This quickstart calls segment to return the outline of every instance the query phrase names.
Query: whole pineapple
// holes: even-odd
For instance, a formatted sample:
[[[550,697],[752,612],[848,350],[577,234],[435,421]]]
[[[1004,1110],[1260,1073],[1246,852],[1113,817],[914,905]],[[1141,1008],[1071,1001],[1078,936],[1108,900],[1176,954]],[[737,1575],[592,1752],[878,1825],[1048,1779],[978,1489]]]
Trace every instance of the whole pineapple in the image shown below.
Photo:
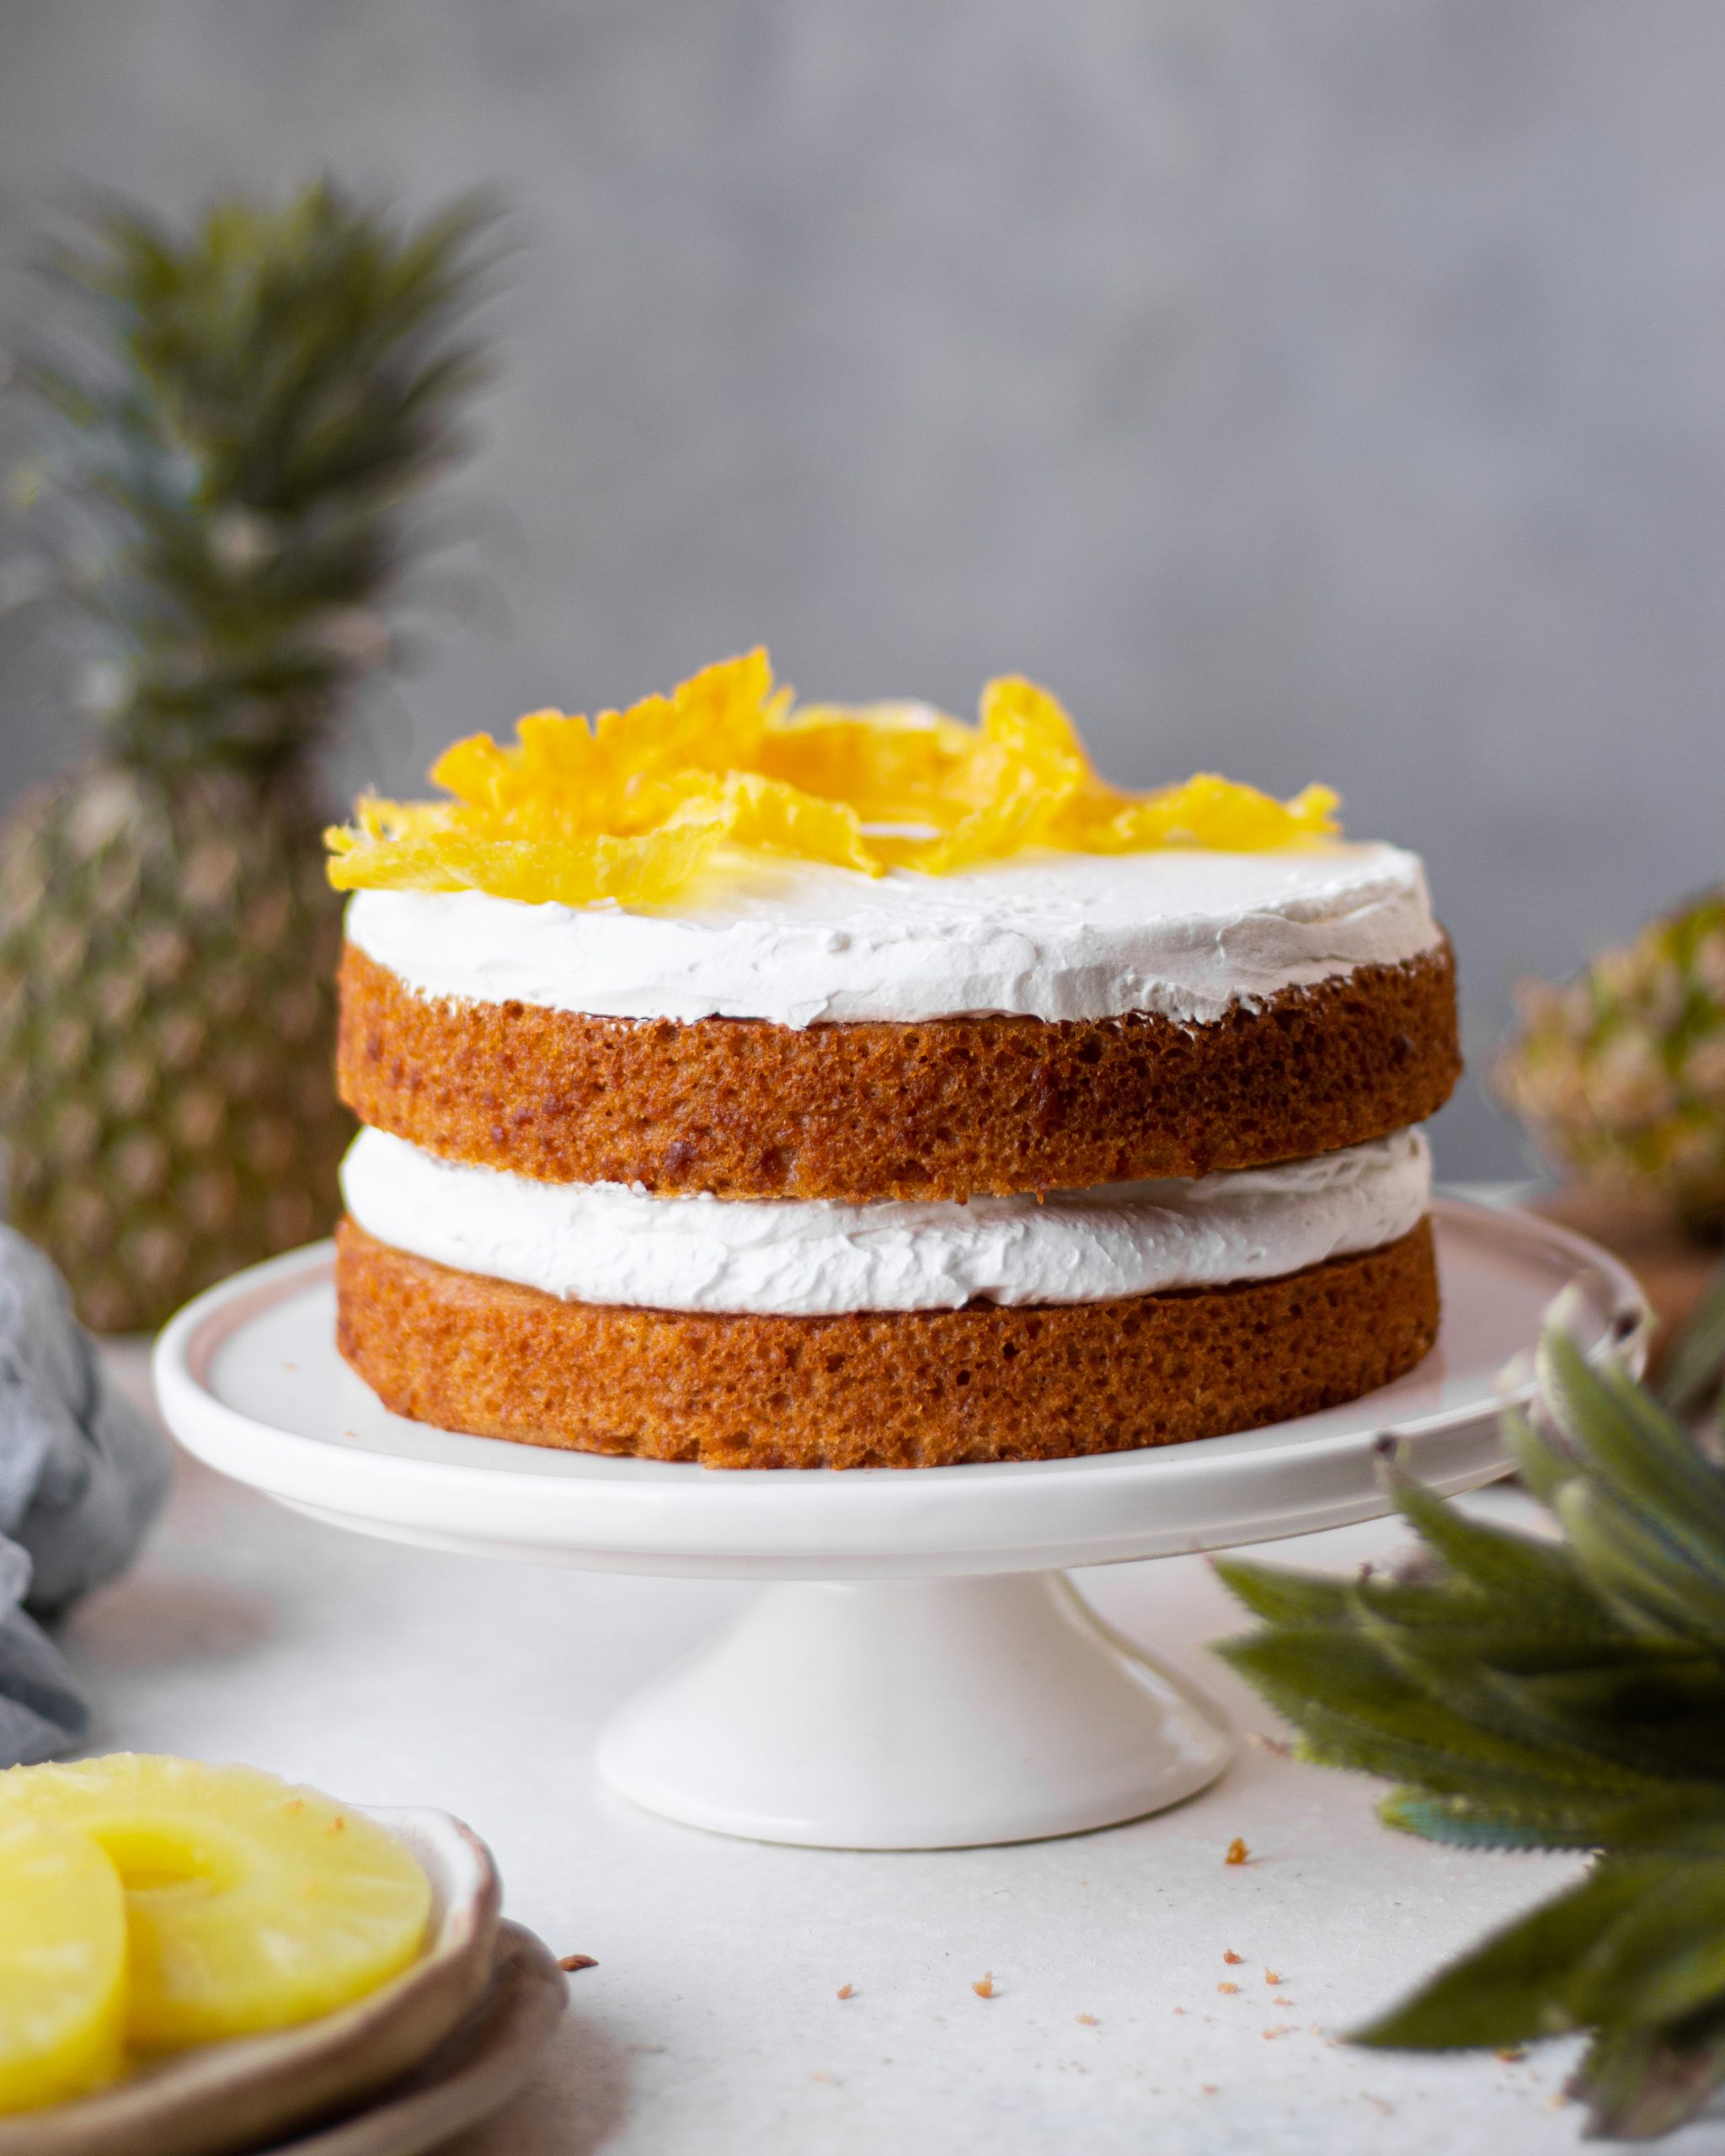
[[[1693,1234],[1714,1241],[1725,1234],[1725,887],[1646,926],[1629,946],[1603,953],[1575,980],[1558,989],[1541,982],[1524,982],[1519,992],[1523,1027],[1499,1060],[1495,1077],[1499,1094],[1551,1157],[1587,1182],[1656,1198],[1672,1208]]]
[[[59,414],[59,463],[37,490],[36,515],[75,539],[64,590],[110,641],[93,668],[106,712],[99,754],[19,803],[0,831],[0,1128],[9,1151],[11,1219],[61,1266],[86,1321],[108,1331],[152,1328],[201,1286],[325,1229],[336,1211],[336,1168],[350,1129],[331,1079],[340,910],[322,871],[323,808],[312,762],[360,675],[391,659],[405,572],[422,548],[408,504],[462,447],[452,420],[484,374],[478,351],[456,328],[476,292],[484,209],[469,201],[413,228],[322,182],[278,207],[224,200],[184,236],[131,209],[106,211],[56,268],[93,307],[97,332],[73,365],[27,374]]]

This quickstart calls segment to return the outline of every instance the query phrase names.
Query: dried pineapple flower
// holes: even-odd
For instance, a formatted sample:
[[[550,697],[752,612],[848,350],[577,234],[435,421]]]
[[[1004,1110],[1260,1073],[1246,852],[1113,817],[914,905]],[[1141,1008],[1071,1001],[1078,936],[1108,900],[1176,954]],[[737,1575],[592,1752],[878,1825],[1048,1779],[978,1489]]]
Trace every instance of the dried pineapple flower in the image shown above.
[[[454,799],[405,803],[362,797],[350,824],[328,832],[330,881],[339,889],[477,890],[526,902],[656,904],[675,897],[725,846],[825,862],[877,877],[896,867],[944,875],[1039,846],[1103,855],[1173,846],[1261,851],[1334,835],[1338,797],[1314,785],[1286,803],[1210,773],[1151,794],[1128,794],[1097,777],[1066,712],[1049,693],[1017,676],[989,682],[975,728],[919,704],[793,707],[789,691],[776,689],[767,654],[760,649],[708,668],[671,691],[595,719],[542,710],[520,719],[513,747],[480,734],[453,744],[430,774]]]

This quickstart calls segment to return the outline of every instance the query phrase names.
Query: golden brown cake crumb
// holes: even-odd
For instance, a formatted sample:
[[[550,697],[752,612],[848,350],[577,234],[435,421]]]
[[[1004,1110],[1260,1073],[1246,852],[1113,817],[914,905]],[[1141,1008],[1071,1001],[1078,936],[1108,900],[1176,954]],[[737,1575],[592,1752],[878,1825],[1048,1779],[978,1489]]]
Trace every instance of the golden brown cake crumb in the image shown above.
[[[756,1020],[710,1018],[690,1023],[583,1016],[531,1005],[427,999],[352,946],[343,961],[339,1070],[343,1097],[362,1120],[448,1158],[508,1168],[545,1181],[638,1183],[654,1193],[841,1199],[950,1199],[1260,1166],[1328,1152],[1420,1122],[1444,1103],[1460,1072],[1453,963],[1448,944],[1403,963],[1373,966],[1191,1026],[1154,1015],[1056,1023],[1018,1017],[814,1025],[802,1030]]]
[[[393,1411],[442,1428],[556,1448],[740,1468],[924,1466],[1077,1456],[1176,1443],[1279,1421],[1360,1396],[1414,1367],[1435,1341],[1439,1304],[1429,1221],[1393,1242],[1273,1279],[1076,1305],[801,1316],[685,1313],[563,1301],[537,1290],[451,1269],[383,1244],[347,1221],[338,1234],[339,1346],[346,1358]],[[1247,1861],[1237,1840],[1226,1861]]]

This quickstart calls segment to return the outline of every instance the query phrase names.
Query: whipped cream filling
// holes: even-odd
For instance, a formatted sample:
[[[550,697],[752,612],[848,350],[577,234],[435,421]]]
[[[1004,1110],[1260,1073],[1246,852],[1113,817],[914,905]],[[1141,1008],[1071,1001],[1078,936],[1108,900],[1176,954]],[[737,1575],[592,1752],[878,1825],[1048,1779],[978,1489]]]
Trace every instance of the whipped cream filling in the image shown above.
[[[976,1197],[965,1203],[763,1201],[652,1196],[635,1187],[542,1182],[505,1171],[444,1161],[393,1135],[366,1129],[343,1165],[343,1189],[350,1216],[377,1239],[439,1263],[585,1302],[681,1310],[801,1315],[957,1308],[978,1297],[1007,1305],[1067,1304],[1277,1277],[1342,1254],[1380,1246],[1413,1230],[1429,1204],[1430,1161],[1423,1136],[1413,1130],[1313,1159],[1258,1169],[1033,1196]]]
[[[1374,963],[1398,963],[1439,943],[1418,857],[1390,845],[1336,843],[1281,851],[1235,853],[1182,849],[1111,857],[1040,851],[940,878],[900,870],[879,879],[826,864],[733,854],[668,909],[531,905],[477,893],[358,892],[346,914],[349,940],[422,995],[499,1002],[512,1000],[576,1013],[690,1022],[713,1016],[762,1019],[798,1028],[820,1022],[921,1021],[951,1016],[1022,1015],[1049,1021],[1099,1020],[1146,1011],[1193,1024]]]

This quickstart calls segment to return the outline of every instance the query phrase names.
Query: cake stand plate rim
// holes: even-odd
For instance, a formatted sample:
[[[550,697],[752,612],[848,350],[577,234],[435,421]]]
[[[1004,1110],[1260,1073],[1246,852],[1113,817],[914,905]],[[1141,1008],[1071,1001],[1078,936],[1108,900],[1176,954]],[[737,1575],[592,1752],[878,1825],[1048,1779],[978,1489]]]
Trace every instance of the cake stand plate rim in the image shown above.
[[[1383,1513],[1374,1451],[1385,1434],[1408,1440],[1416,1470],[1437,1487],[1457,1491],[1494,1478],[1508,1466],[1496,1422],[1502,1405],[1530,1393],[1530,1381],[1502,1389],[1482,1381],[1474,1396],[1434,1412],[1377,1421],[1355,1402],[1345,1428],[1324,1431],[1318,1417],[1217,1438],[1067,1460],[917,1470],[714,1471],[692,1465],[605,1459],[457,1437],[389,1418],[346,1369],[312,1299],[326,1294],[332,1248],[322,1243],[268,1261],[209,1289],[175,1316],[157,1342],[152,1370],[164,1418],[186,1448],[207,1464],[297,1508],[361,1532],[481,1554],[599,1568],[773,1577],[922,1575],[1081,1565],[1275,1539]],[[1446,1267],[1455,1279],[1486,1262],[1524,1269],[1529,1310],[1568,1279],[1590,1300],[1589,1348],[1638,1367],[1646,1347],[1646,1300],[1621,1262],[1577,1234],[1532,1215],[1441,1197],[1432,1208]],[[312,1417],[330,1433],[312,1436],[224,1400],[210,1373],[218,1354],[258,1392],[264,1336],[272,1323],[297,1327],[280,1381],[334,1388]],[[401,1449],[379,1449],[339,1429],[340,1388],[355,1388]],[[1459,1346],[1449,1314],[1435,1354]]]

